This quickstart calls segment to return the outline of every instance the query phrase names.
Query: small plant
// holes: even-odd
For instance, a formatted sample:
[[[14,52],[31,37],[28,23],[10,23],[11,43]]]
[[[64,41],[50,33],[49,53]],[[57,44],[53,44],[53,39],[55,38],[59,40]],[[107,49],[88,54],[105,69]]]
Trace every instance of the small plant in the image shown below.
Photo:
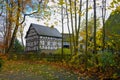
[[[0,72],[3,65],[3,61],[4,62],[2,58],[0,58]]]
[[[7,60],[7,56],[3,54],[0,54],[0,72],[1,70],[5,60]]]
[[[0,57],[0,69],[2,66],[2,59]]]

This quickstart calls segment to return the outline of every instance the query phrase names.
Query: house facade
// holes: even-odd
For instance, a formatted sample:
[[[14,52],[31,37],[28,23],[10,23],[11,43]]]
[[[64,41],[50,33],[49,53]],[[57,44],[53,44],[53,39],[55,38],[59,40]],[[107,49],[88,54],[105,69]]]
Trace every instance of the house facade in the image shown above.
[[[51,51],[55,50],[59,48],[61,48],[62,35],[60,33],[56,28],[51,28],[46,26],[35,24],[32,23],[29,28],[28,30],[25,39],[26,37],[26,49],[25,49],[27,52],[32,51],[47,51],[47,50]]]

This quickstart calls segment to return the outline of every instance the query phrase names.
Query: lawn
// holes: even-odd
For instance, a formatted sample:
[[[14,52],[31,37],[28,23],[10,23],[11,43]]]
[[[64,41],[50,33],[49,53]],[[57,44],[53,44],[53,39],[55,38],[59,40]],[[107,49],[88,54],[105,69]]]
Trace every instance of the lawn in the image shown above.
[[[37,61],[33,62],[35,61],[6,61],[4,64],[0,73],[0,80],[78,80],[78,76],[70,71],[68,71],[64,69],[62,69],[59,67],[54,66],[44,62],[39,61],[35,62]]]

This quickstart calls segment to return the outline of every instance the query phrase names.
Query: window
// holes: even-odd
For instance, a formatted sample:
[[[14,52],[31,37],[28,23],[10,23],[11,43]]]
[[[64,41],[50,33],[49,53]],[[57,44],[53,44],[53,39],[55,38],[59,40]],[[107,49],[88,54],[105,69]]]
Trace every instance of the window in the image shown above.
[[[50,42],[50,46],[53,46],[53,44],[54,43]]]
[[[47,46],[47,41],[45,41],[44,45]]]
[[[58,42],[56,42],[56,48],[60,47],[59,46]]]
[[[53,42],[50,42],[50,49],[53,49]]]

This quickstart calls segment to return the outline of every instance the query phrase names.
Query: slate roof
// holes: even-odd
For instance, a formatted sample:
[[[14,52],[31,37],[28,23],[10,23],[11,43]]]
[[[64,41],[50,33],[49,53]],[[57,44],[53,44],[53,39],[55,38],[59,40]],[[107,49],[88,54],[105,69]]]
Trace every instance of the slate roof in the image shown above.
[[[61,38],[62,36],[59,31],[55,28],[52,28],[45,26],[32,23],[31,24],[30,26],[34,27],[34,28],[39,35],[43,36],[47,36],[54,37]]]

